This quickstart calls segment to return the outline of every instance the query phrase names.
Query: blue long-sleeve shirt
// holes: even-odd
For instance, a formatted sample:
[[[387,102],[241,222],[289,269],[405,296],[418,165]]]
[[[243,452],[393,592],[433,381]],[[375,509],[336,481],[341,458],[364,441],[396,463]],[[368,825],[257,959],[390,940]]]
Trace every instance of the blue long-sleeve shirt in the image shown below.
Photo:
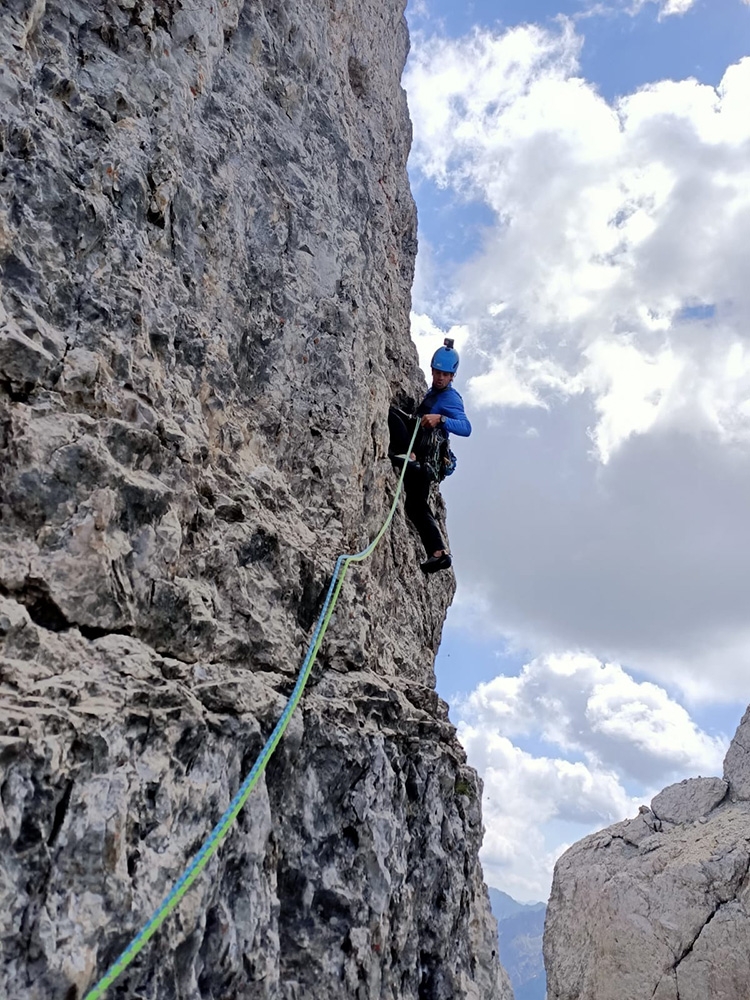
[[[445,415],[445,420],[442,426],[447,432],[466,437],[470,436],[472,427],[465,413],[462,396],[449,384],[445,389],[441,390],[430,388],[419,407],[417,411],[419,415],[430,413]]]

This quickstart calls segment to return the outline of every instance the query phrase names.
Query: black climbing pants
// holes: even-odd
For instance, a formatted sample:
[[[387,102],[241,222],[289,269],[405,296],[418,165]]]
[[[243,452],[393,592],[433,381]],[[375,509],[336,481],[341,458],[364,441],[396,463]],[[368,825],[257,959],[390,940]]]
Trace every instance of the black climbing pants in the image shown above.
[[[407,465],[404,481],[406,514],[417,529],[428,556],[446,547],[436,520],[429,504],[429,496],[431,481],[422,469]],[[414,425],[406,422],[410,419],[391,406],[389,413],[390,451],[394,454],[405,454],[410,444]],[[417,434],[414,450],[418,461],[420,457],[420,446],[423,442],[423,434],[421,430]]]

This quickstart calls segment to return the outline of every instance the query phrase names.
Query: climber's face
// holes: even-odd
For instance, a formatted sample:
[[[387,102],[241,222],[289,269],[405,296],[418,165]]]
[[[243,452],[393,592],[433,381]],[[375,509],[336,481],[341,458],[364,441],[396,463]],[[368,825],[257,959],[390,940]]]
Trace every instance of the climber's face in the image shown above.
[[[434,388],[438,390],[443,390],[453,381],[454,375],[451,373],[440,371],[432,367],[432,383]]]

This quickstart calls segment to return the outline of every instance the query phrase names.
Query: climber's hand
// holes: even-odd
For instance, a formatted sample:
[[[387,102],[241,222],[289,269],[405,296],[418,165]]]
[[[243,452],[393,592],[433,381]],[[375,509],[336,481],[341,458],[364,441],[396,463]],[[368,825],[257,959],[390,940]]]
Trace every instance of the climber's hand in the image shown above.
[[[439,425],[441,421],[441,416],[438,414],[424,414],[421,419],[421,427],[432,429]]]

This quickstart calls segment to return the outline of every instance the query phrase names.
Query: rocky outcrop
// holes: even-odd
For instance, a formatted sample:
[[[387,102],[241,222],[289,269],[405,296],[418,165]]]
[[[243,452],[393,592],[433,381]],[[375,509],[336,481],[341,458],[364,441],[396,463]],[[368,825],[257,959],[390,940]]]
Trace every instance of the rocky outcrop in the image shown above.
[[[619,823],[574,845],[557,863],[547,916],[544,945],[549,1000],[740,1000],[747,996],[750,968],[747,940],[750,933],[750,765],[750,712],[746,713],[725,759],[724,778],[695,778],[673,785],[657,795],[634,819]]]
[[[424,387],[408,332],[409,293],[415,250],[415,215],[405,172],[410,130],[400,76],[408,45],[402,0],[204,0],[188,5],[176,0],[9,0],[4,7],[0,57],[0,995],[20,1000],[80,999],[158,904],[224,809],[285,704],[337,553],[360,549],[382,523],[396,484],[386,456],[386,412],[392,394],[416,396]],[[434,688],[433,663],[453,580],[420,578],[415,534],[401,514],[372,560],[351,574],[304,701],[266,774],[219,854],[175,915],[107,995],[182,1000],[328,997],[441,999],[508,997],[477,854],[482,835],[479,788]]]

